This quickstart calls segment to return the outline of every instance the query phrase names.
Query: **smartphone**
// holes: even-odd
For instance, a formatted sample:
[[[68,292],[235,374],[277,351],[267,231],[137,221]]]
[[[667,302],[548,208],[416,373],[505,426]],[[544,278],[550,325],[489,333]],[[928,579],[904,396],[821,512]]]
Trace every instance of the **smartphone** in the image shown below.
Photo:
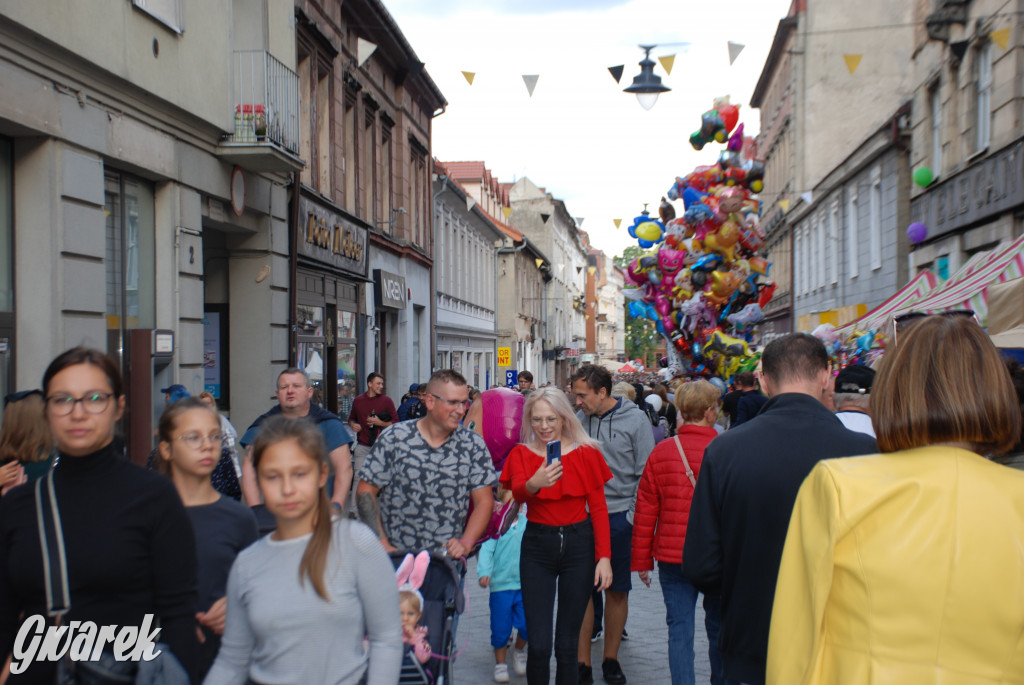
[[[561,457],[561,444],[559,440],[549,442],[546,444],[547,450],[547,461],[548,465],[552,464],[555,461],[559,461]]]

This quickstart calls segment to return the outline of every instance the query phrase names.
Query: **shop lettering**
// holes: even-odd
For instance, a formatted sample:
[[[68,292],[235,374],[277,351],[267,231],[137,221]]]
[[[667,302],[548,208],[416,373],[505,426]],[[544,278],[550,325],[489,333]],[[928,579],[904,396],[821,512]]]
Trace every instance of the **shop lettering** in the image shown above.
[[[382,279],[381,285],[383,294],[386,298],[398,302],[404,302],[404,293],[401,284],[391,279]]]
[[[356,239],[352,233],[339,224],[329,227],[324,217],[317,217],[313,211],[309,211],[308,215],[306,235],[306,242],[324,249],[330,250],[335,254],[356,261],[361,261],[363,254],[363,245]]]

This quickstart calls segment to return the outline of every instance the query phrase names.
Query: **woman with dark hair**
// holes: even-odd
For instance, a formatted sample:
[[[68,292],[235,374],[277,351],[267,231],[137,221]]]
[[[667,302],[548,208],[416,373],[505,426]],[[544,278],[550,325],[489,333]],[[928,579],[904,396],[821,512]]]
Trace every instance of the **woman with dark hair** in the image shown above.
[[[5,406],[0,432],[0,494],[4,494],[15,486],[44,476],[53,465],[55,454],[53,450],[53,437],[45,418],[43,394],[38,390],[27,390],[8,395],[4,400]]]
[[[159,638],[193,675],[199,646],[196,631],[196,550],[191,525],[176,491],[168,480],[126,460],[116,445],[114,429],[125,408],[122,379],[115,363],[102,352],[79,347],[61,354],[48,366],[42,381],[46,418],[56,443],[58,463],[45,479],[37,481],[51,493],[63,539],[70,609],[60,618],[63,625],[91,622],[97,626],[141,627],[149,614],[160,626]],[[45,569],[36,505],[37,488],[32,483],[16,488],[0,500],[0,661],[10,654],[21,622],[38,615],[47,616],[47,585],[52,577]],[[98,661],[59,662],[61,670],[107,669],[132,679],[138,664],[115,659],[113,645],[108,643]],[[58,663],[35,660],[23,673],[12,676],[8,682],[53,682]],[[52,551],[54,536],[48,536],[46,548]]]
[[[1024,473],[990,461],[989,457],[1010,450],[1020,437],[1021,413],[1011,380],[994,346],[972,317],[929,315],[901,330],[898,344],[886,351],[871,391],[871,412],[882,454],[821,461],[802,484],[793,512],[778,577],[771,623],[767,670],[767,685],[850,683],[902,683],[956,685],[1024,682]]]

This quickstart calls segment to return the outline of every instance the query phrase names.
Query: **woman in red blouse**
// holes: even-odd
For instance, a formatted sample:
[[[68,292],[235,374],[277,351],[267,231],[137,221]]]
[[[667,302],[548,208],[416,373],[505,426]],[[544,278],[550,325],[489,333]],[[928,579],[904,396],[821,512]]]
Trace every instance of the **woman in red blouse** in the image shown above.
[[[695,682],[694,663],[694,626],[697,591],[681,574],[682,552],[694,490],[694,483],[700,470],[706,446],[718,435],[714,427],[720,409],[720,391],[708,381],[699,380],[680,385],[675,393],[674,404],[678,411],[678,430],[675,437],[658,443],[647,461],[638,489],[631,549],[631,568],[649,588],[654,558],[658,561],[659,577],[665,604],[668,629],[670,671],[673,685],[691,685]],[[722,667],[717,645],[719,626],[719,597],[704,596],[704,607],[712,675],[711,682],[722,682]]]
[[[499,482],[520,502],[527,504],[527,523],[519,559],[525,618],[530,638],[528,645],[527,682],[531,685],[548,685],[552,640],[557,661],[555,685],[576,685],[578,672],[576,657],[578,636],[593,586],[600,591],[609,586],[612,579],[609,522],[603,484],[612,477],[597,443],[588,437],[562,391],[550,386],[533,391],[525,403],[521,436],[522,442],[510,452]],[[561,459],[548,464],[546,458],[548,442],[561,441]],[[558,592],[557,626],[551,634],[557,580]]]

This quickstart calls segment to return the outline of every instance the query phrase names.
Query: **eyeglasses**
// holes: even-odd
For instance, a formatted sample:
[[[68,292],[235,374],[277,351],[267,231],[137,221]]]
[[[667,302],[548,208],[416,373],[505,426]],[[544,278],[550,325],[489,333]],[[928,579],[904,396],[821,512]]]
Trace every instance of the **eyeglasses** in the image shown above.
[[[46,402],[51,412],[57,416],[66,416],[72,413],[76,404],[81,403],[85,411],[90,414],[101,414],[106,410],[113,395],[112,393],[98,392],[91,392],[80,398],[74,398],[68,395],[54,395],[46,398]]]
[[[538,425],[555,425],[561,420],[560,417],[535,417],[530,418],[531,424]]]
[[[905,330],[908,325],[914,322],[931,316],[958,317],[962,316],[973,318],[978,325],[981,325],[976,314],[973,310],[951,310],[933,313],[915,311],[907,312],[893,317],[893,347],[897,342],[897,335],[900,331]]]
[[[179,436],[175,439],[181,440],[192,449],[199,449],[208,441],[215,446],[223,442],[223,435],[218,433],[211,434],[206,437],[198,433],[188,433]]]
[[[443,402],[448,406],[452,408],[455,408],[459,406],[465,406],[468,400],[455,399],[453,400],[444,398],[432,393],[429,395],[437,400]]]

